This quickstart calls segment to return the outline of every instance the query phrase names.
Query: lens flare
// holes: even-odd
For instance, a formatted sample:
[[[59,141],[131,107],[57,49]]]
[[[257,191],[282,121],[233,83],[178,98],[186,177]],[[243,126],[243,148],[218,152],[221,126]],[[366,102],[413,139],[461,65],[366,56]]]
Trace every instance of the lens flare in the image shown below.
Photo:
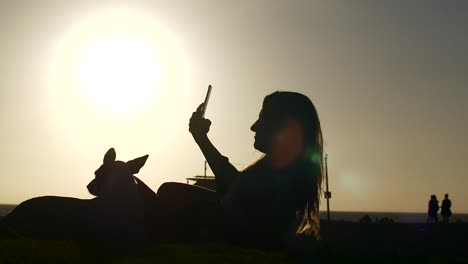
[[[305,153],[306,159],[310,161],[315,164],[322,164],[322,153],[316,148],[313,147],[305,149]]]

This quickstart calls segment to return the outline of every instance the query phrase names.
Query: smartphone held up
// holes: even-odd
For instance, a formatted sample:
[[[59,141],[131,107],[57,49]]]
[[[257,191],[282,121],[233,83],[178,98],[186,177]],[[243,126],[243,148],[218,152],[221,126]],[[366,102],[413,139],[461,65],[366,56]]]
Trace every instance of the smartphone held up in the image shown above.
[[[211,84],[210,86],[209,84],[207,91],[204,102],[202,112],[202,117],[204,117],[206,112],[207,107],[209,100],[212,88]]]

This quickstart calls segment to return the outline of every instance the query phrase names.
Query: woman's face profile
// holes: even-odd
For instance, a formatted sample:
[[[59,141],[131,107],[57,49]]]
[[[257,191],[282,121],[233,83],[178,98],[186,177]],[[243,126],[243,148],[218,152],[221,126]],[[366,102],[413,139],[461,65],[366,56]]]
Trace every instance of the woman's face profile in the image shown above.
[[[258,118],[251,127],[251,131],[255,132],[254,143],[254,148],[265,154],[269,154],[271,151],[272,144],[276,134],[280,128],[283,120],[278,113],[276,108],[277,106],[270,102],[269,104],[264,103]]]
[[[260,151],[261,152],[266,153],[266,144],[264,132],[261,130],[265,130],[263,128],[262,111],[261,111],[258,118],[251,127],[250,126],[251,131],[255,132],[254,141],[254,148]]]
[[[254,141],[254,148],[258,150],[263,153],[268,153],[271,144],[272,136],[274,132],[273,130],[272,119],[271,113],[267,112],[264,106],[260,112],[258,119],[254,123],[251,127],[251,131],[255,132]]]

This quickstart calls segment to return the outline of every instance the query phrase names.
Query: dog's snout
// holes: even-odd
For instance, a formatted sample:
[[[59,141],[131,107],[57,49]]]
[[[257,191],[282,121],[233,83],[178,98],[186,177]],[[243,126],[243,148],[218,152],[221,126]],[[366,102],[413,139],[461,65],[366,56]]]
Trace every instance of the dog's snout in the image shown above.
[[[95,180],[92,180],[87,186],[87,188],[90,194],[97,196],[98,196],[98,185],[97,185]]]

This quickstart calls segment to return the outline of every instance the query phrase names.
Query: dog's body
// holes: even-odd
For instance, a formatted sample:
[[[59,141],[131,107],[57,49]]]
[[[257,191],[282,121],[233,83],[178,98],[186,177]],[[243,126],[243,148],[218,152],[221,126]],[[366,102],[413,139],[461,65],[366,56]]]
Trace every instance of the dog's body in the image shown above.
[[[20,235],[44,238],[87,239],[102,239],[136,241],[145,239],[145,233],[152,234],[144,230],[149,227],[153,219],[147,219],[152,214],[144,212],[150,212],[156,204],[156,194],[140,180],[134,176],[146,162],[148,155],[127,162],[115,161],[116,155],[114,149],[110,149],[105,155],[103,164],[95,173],[95,178],[87,186],[90,193],[98,197],[91,199],[81,199],[65,197],[48,196],[32,198],[20,204],[8,215],[2,221],[3,228]]]
[[[86,212],[91,206],[95,199],[85,200],[74,198],[50,196],[31,198],[23,202],[19,205],[9,214],[2,220],[3,224],[10,230],[17,234],[21,235],[45,238],[77,238],[86,231],[82,229],[87,221],[84,217],[88,215]]]

